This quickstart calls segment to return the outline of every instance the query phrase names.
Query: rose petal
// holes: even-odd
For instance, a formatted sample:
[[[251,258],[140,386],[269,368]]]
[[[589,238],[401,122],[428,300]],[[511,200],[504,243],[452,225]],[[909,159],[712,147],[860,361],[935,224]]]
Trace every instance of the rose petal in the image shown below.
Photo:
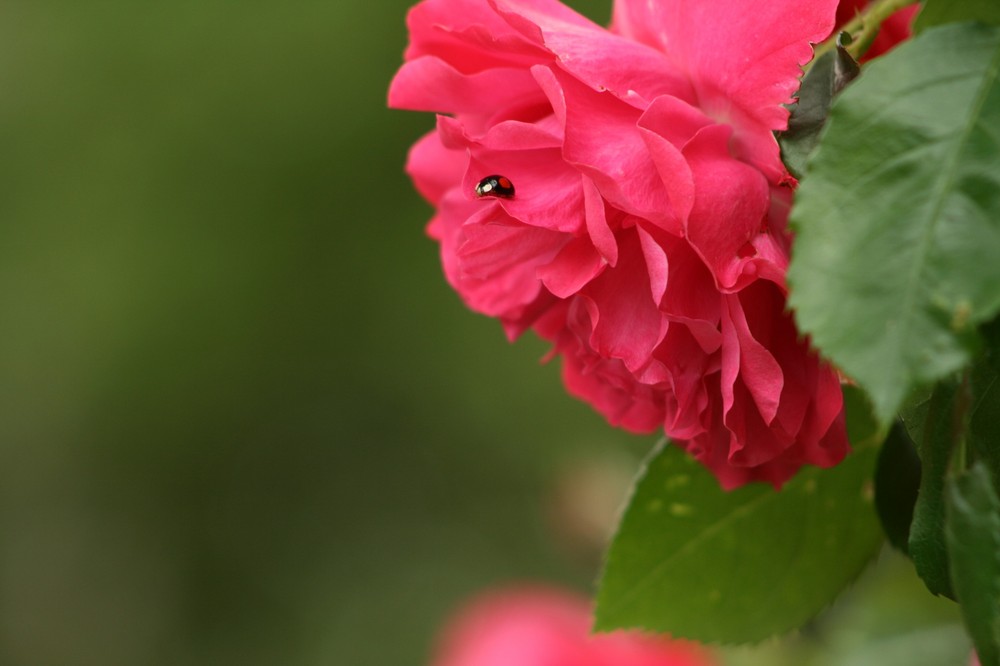
[[[585,355],[564,349],[563,380],[567,390],[570,394],[589,403],[613,425],[637,433],[649,433],[662,428],[664,417],[661,392],[652,387],[636,383],[621,361],[593,358],[594,364],[588,364]]]
[[[466,296],[463,290],[469,287],[463,281],[463,272],[457,250],[465,240],[463,229],[465,223],[476,210],[472,203],[467,200],[457,188],[452,188],[442,199],[436,214],[427,226],[427,234],[440,243],[440,255],[443,271],[450,286],[466,301]]]
[[[463,181],[463,189],[470,197],[474,197],[475,188],[482,178],[492,175],[503,175],[510,179],[515,189],[515,197],[501,199],[485,198],[480,200],[483,205],[497,201],[510,216],[526,225],[579,235],[586,227],[586,212],[581,174],[564,162],[558,149],[491,151],[472,145],[469,166]]]
[[[504,18],[531,41],[543,46],[555,56],[560,68],[596,91],[609,91],[621,99],[645,106],[646,101],[665,94],[694,100],[693,90],[683,71],[679,69],[662,53],[634,41],[622,38],[592,23],[558,2],[544,0],[489,0]]]
[[[658,240],[669,258],[669,266],[668,287],[659,304],[662,311],[673,318],[704,321],[714,329],[718,327],[720,319],[720,294],[716,288],[711,273],[687,241],[664,235],[659,235]]]
[[[699,105],[717,120],[727,121],[732,107],[739,107],[769,130],[785,129],[788,113],[782,106],[791,102],[791,95],[797,88],[802,66],[813,57],[810,42],[817,43],[829,35],[833,27],[838,0],[773,0],[763,3],[758,0],[699,0],[695,2],[650,2],[646,0],[615,0],[615,28],[636,31],[642,41],[655,40],[688,74],[695,88]]]
[[[668,257],[662,246],[656,241],[651,233],[645,230],[637,221],[635,227],[639,237],[641,249],[647,268],[649,286],[654,303],[660,303],[664,297],[668,284]]]
[[[433,55],[441,58],[464,73],[472,73],[495,67],[513,66],[526,68],[536,63],[551,59],[551,55],[511,28],[493,8],[480,0],[424,0],[410,10],[406,19],[411,41],[404,54],[407,61],[427,55]]]
[[[700,436],[710,425],[707,412],[710,401],[705,381],[706,376],[717,372],[717,356],[706,352],[687,326],[671,321],[667,335],[654,355],[669,370],[671,391],[667,395],[666,406],[665,431],[672,439],[687,440]]]
[[[617,242],[608,222],[605,203],[599,191],[593,181],[584,175],[583,180],[583,187],[587,230],[592,243],[609,265],[616,266],[618,259],[618,249]]]
[[[411,176],[418,191],[433,205],[438,205],[446,192],[455,187],[467,169],[468,157],[467,152],[451,150],[443,146],[438,132],[432,130],[410,148],[405,169],[407,174]]]
[[[837,0],[777,0],[762,3],[756,0],[700,0],[696,2],[649,2],[645,0],[615,0],[614,28],[647,44],[655,43],[686,72],[694,88],[698,106],[718,122],[730,124],[736,128],[734,147],[736,155],[762,169],[771,182],[778,182],[785,174],[772,132],[787,128],[788,105],[802,75],[801,67],[813,57],[810,43],[820,42],[832,31]]]
[[[732,158],[728,151],[728,141],[732,130],[726,126],[714,125],[700,130],[684,149],[684,155],[688,159],[694,179],[696,196],[687,224],[686,233],[692,245],[711,269],[719,288],[725,290],[733,288],[740,274],[740,253],[743,247],[762,230],[769,206],[769,191],[767,182],[760,172]]]
[[[606,263],[588,238],[577,238],[566,244],[551,262],[538,268],[537,274],[547,289],[556,296],[562,298],[569,298],[581,289],[604,270]]]
[[[669,197],[647,147],[636,125],[640,115],[638,111],[608,93],[598,93],[557,71],[556,76],[565,100],[566,116],[564,158],[592,179],[604,197],[613,205],[630,214],[650,220],[666,229],[679,229],[679,223],[670,203]],[[558,100],[551,100],[554,107]]]
[[[464,74],[437,57],[425,56],[405,63],[396,75],[390,85],[388,100],[389,106],[394,108],[433,112],[494,114],[498,107],[522,106],[539,101],[542,97],[537,84],[527,69],[495,68],[472,74]]]
[[[486,315],[518,320],[525,308],[539,297],[542,286],[536,274],[536,267],[551,262],[566,242],[564,235],[523,225],[498,222],[478,223],[485,215],[471,217],[472,222],[462,226],[463,239],[456,252],[461,270],[458,290],[469,307]]]
[[[727,368],[734,360],[738,362],[739,376],[751,396],[765,424],[770,425],[776,416],[784,387],[784,377],[781,367],[767,348],[756,339],[748,324],[743,304],[738,293],[725,298],[726,307],[723,312],[723,368]]]
[[[634,371],[647,364],[654,350],[666,334],[667,321],[659,310],[650,292],[649,269],[643,256],[638,232],[624,234],[619,240],[620,262],[613,268],[608,268],[579,293],[586,306],[593,329],[588,344],[596,353],[605,358],[622,360],[630,371]]]
[[[610,29],[613,32],[647,45],[664,52],[667,42],[659,17],[657,3],[645,1],[629,1],[615,0],[613,5],[612,18]]]
[[[530,150],[545,148],[559,148],[562,144],[562,128],[553,116],[531,123],[512,120],[504,121],[491,126],[484,135],[472,134],[462,121],[448,116],[438,115],[437,120],[437,129],[443,145],[452,150],[467,151],[473,144],[478,147],[497,151]]]

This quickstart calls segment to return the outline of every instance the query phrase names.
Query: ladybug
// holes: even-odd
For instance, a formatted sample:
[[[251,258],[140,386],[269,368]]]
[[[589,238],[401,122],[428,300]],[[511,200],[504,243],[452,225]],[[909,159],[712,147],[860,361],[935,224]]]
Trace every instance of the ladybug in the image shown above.
[[[507,177],[499,175],[490,175],[480,181],[475,188],[475,193],[476,197],[480,198],[488,196],[502,198],[513,198],[515,193],[514,185]]]

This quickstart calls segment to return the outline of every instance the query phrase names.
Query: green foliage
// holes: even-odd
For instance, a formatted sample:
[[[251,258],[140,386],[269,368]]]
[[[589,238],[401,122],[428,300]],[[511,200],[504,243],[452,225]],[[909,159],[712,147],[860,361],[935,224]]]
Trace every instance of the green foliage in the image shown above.
[[[791,299],[800,327],[822,351],[869,392],[879,421],[887,426],[914,386],[931,383],[965,366],[977,346],[976,326],[1000,311],[1000,179],[1000,87],[997,82],[1000,59],[1000,29],[962,23],[929,31],[878,60],[834,102],[821,146],[814,155],[791,217],[798,235],[790,269]]]
[[[879,434],[870,428],[865,438],[855,440],[855,451],[834,469],[805,468],[779,492],[758,483],[728,493],[721,490],[713,476],[681,450],[667,444],[655,452],[645,467],[609,552],[598,596],[596,628],[600,630],[639,627],[703,641],[732,643],[757,641],[802,625],[830,603],[876,553],[882,538],[872,507],[871,478]]]
[[[787,130],[779,136],[782,158],[791,173],[798,179],[803,176],[808,158],[819,143],[821,131],[825,123],[834,97],[860,73],[859,65],[847,51],[839,38],[837,47],[825,53],[812,63],[801,84],[796,103],[792,108]]]
[[[919,33],[929,28],[946,23],[964,21],[978,21],[990,24],[1000,24],[1000,4],[995,0],[925,0],[914,24],[914,32]]]
[[[942,382],[936,389],[927,405],[925,418],[918,443],[922,466],[920,489],[913,511],[913,523],[910,530],[908,551],[913,560],[918,573],[932,593],[954,598],[950,584],[947,553],[944,537],[945,516],[944,495],[945,478],[948,471],[953,442],[962,435],[955,431],[960,399],[962,394],[961,388],[956,382]]]
[[[993,321],[983,329],[986,346],[983,356],[972,369],[970,376],[972,394],[972,408],[967,436],[969,448],[977,460],[982,461],[990,472],[996,487],[1000,487],[1000,321]]]
[[[969,370],[960,378],[952,378],[938,383],[929,399],[921,401],[905,411],[903,415],[910,436],[918,443],[921,458],[922,476],[909,535],[909,551],[918,572],[930,591],[954,599],[951,582],[946,535],[948,529],[946,489],[957,462],[962,465],[968,456],[978,459],[996,482],[1000,468],[1000,446],[1000,369],[998,365],[996,338],[998,327],[997,322],[992,322],[983,328],[988,345]],[[886,466],[885,476],[906,474],[905,464],[898,462]],[[905,518],[897,512],[894,518],[899,523]]]
[[[875,476],[875,504],[878,515],[889,542],[903,553],[908,553],[908,540],[921,478],[921,463],[913,444],[902,423],[898,421],[891,429],[879,455]]]
[[[982,464],[978,464],[948,484],[947,495],[948,520],[947,525],[947,544],[951,562],[951,579],[961,605],[966,626],[972,637],[982,664],[991,666],[1000,663],[1000,504],[988,470]]]

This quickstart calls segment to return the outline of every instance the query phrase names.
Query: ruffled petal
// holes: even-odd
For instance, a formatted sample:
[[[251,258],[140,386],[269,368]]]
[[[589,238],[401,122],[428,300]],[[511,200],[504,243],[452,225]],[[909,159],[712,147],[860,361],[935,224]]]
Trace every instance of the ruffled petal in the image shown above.
[[[719,349],[722,341],[719,329],[721,318],[721,298],[711,274],[699,256],[695,253],[686,240],[660,235],[658,241],[669,259],[668,285],[659,304],[660,309],[671,321],[684,324],[705,353],[712,353]]]
[[[432,131],[422,138],[410,149],[405,170],[411,176],[418,191],[433,205],[438,205],[446,192],[454,188],[461,179],[467,168],[469,155],[463,150],[452,150],[445,147],[438,132]]]
[[[532,150],[547,148],[559,148],[562,144],[562,128],[552,116],[533,123],[511,120],[500,122],[489,127],[485,133],[480,134],[472,133],[463,121],[447,116],[438,115],[437,120],[437,129],[442,144],[449,149],[465,152],[472,147],[497,151]]]
[[[547,289],[558,298],[570,298],[603,271],[606,263],[588,238],[577,238],[566,244],[551,262],[540,267],[537,272],[538,276]]]
[[[665,432],[674,440],[688,440],[701,436],[711,425],[709,406],[711,401],[705,381],[706,376],[717,373],[717,355],[705,352],[701,343],[687,325],[671,321],[667,335],[655,354],[656,359],[668,369],[670,390],[664,395],[666,405]]]
[[[684,226],[694,205],[695,186],[691,169],[682,150],[697,132],[712,123],[705,115],[685,102],[674,97],[664,96],[654,101],[645,111],[638,122],[640,132],[666,191],[678,224]]]
[[[723,366],[727,365],[726,355],[733,354],[737,356],[739,376],[750,395],[765,424],[770,426],[778,412],[784,386],[784,375],[780,366],[768,349],[755,337],[748,324],[742,301],[738,295],[730,295],[725,299],[727,307],[723,315],[723,330],[724,340],[736,342],[735,350],[731,344],[723,344]]]
[[[667,321],[658,308],[651,293],[649,271],[637,232],[632,232],[619,239],[620,261],[616,267],[607,269],[579,293],[586,306],[592,329],[588,344],[600,356],[611,359],[620,359],[630,371],[635,371],[647,364],[653,352],[666,334]]]
[[[594,246],[609,265],[615,266],[618,260],[618,246],[614,233],[609,225],[605,203],[597,187],[589,177],[583,177],[583,185],[587,231]]]
[[[725,126],[715,125],[702,129],[683,150],[694,177],[696,195],[694,205],[687,223],[686,234],[691,243],[711,269],[720,290],[733,290],[741,273],[741,253],[746,245],[766,227],[766,218],[770,203],[768,183],[760,172],[732,158],[728,150],[731,129]]]
[[[486,198],[479,200],[483,206],[496,201],[513,218],[527,225],[577,235],[583,233],[586,225],[583,185],[580,173],[566,165],[558,149],[491,151],[472,146],[469,167],[463,180],[463,190],[474,198],[475,187],[482,179],[491,175],[503,175],[511,180],[515,188],[515,197],[507,199]]]
[[[495,68],[471,74],[465,74],[437,57],[426,56],[405,63],[394,78],[390,86],[388,97],[389,106],[393,108],[448,113],[472,113],[493,115],[499,107],[523,106],[539,100],[541,96],[538,86],[527,69]]]
[[[527,307],[541,295],[542,285],[536,273],[537,267],[551,262],[566,243],[564,235],[507,221],[497,208],[474,214],[462,228],[461,241],[456,250],[460,270],[457,289],[469,307],[484,314],[514,320],[519,319]]]
[[[490,205],[498,201],[507,213],[523,224],[580,235],[586,224],[586,212],[581,174],[563,161],[560,148],[559,125],[554,119],[531,124],[509,121],[494,125],[482,140],[472,139],[458,120],[443,116],[438,118],[438,131],[445,146],[468,151],[470,157],[461,187],[470,199],[474,199],[477,184],[484,178],[499,174],[511,180],[515,189],[515,197],[499,199],[488,197],[478,200],[481,206]]]
[[[515,30],[489,5],[481,0],[424,0],[411,9],[407,17],[410,41],[404,55],[407,62],[428,55],[435,55],[465,73],[473,73],[496,67],[516,67],[527,68],[534,64],[551,59],[551,55]]]
[[[612,424],[637,433],[651,433],[663,427],[664,411],[663,391],[651,386],[637,383],[630,372],[620,360],[602,358],[577,340],[560,348],[563,355],[563,380],[567,390],[570,394],[590,404]]]
[[[629,39],[645,44],[658,50],[665,51],[666,41],[660,21],[657,3],[646,0],[615,0],[613,5],[612,18],[610,30]]]
[[[555,73],[563,97],[552,100],[553,106],[565,102],[565,145],[563,151],[564,158],[593,180],[604,197],[613,205],[625,212],[651,221],[664,228],[679,232],[680,224],[670,202],[669,195],[637,125],[641,113],[608,93],[597,93],[569,77]]]
[[[445,276],[449,284],[457,291],[461,291],[462,281],[462,272],[457,251],[464,239],[463,228],[466,222],[476,211],[477,207],[464,196],[458,188],[451,188],[439,202],[437,212],[429,223],[426,229],[428,236],[440,243],[440,255]]]
[[[782,105],[790,103],[792,94],[798,87],[802,66],[812,58],[811,44],[824,39],[833,29],[838,0],[699,0],[695,2],[648,2],[644,0],[616,0],[616,16],[634,16],[647,22],[660,45],[688,74],[695,88],[700,106],[716,119],[726,122],[733,107],[739,107],[769,130],[780,130],[786,127],[788,112]]]
[[[652,298],[654,303],[659,303],[663,300],[668,284],[669,263],[668,256],[663,247],[654,237],[652,233],[642,228],[641,221],[636,220],[634,225],[640,241],[641,250],[647,269],[647,276]]]
[[[694,91],[687,77],[664,54],[635,41],[618,36],[587,20],[558,2],[538,0],[490,0],[500,14],[516,29],[532,42],[542,46],[552,54],[561,69],[597,91],[608,91],[623,100],[634,100],[635,104],[644,106],[659,95],[670,95],[694,100]]]
[[[693,87],[697,106],[718,122],[732,125],[736,130],[734,141],[736,155],[761,169],[772,182],[778,182],[785,174],[772,132],[786,129],[788,116],[787,106],[798,87],[803,65],[813,57],[811,43],[821,42],[833,30],[837,0],[777,0],[770,2],[743,0],[700,0],[696,2],[649,2],[645,0],[615,0],[613,29],[644,43],[655,45],[668,54],[687,75]]]

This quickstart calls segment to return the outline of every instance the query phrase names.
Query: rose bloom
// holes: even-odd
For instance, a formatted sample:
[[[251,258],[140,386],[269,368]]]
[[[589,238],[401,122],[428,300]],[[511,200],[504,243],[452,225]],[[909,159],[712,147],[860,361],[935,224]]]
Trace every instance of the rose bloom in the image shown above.
[[[782,163],[774,133],[787,127],[788,105],[813,47],[834,30],[837,0],[615,0],[611,29],[600,27],[555,0],[424,0],[408,13],[410,44],[388,94],[391,107],[438,112],[436,129],[411,148],[407,169],[420,193],[437,209],[427,231],[439,242],[445,277],[471,309],[499,319],[511,340],[530,329],[553,344],[568,392],[590,403],[613,424],[641,434],[660,430],[708,467],[727,489],[758,479],[780,486],[804,464],[832,467],[848,453],[840,379],[797,331],[786,305],[786,273],[791,241],[787,220],[795,182]]]
[[[544,587],[524,587],[485,593],[460,610],[443,631],[431,666],[714,666],[716,662],[708,651],[697,644],[630,632],[590,635],[591,614],[586,600],[570,593]]]

